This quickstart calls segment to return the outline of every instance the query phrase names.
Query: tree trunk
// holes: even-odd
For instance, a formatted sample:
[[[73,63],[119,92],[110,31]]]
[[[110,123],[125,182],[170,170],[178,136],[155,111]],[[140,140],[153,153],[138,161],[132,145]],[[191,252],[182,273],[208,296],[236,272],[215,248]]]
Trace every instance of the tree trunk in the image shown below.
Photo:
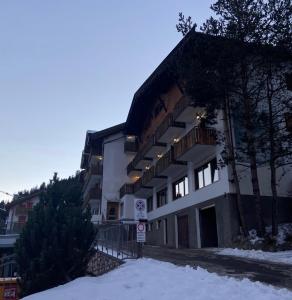
[[[233,135],[231,123],[230,110],[230,105],[229,100],[226,96],[225,101],[225,106],[223,110],[224,120],[225,135],[226,139],[226,143],[228,154],[228,162],[230,162],[236,195],[236,202],[240,225],[241,226],[243,235],[246,237],[248,233],[246,224],[244,216],[244,212],[242,202],[239,179],[236,167],[235,154],[235,152],[233,140]]]
[[[269,120],[268,129],[269,133],[270,151],[270,162],[269,160],[271,175],[271,179],[270,184],[271,182],[272,200],[272,235],[273,237],[277,236],[278,232],[278,205],[277,182],[277,177],[275,159],[275,133],[273,119],[273,112],[272,97],[270,93],[271,89],[272,80],[271,71],[271,65],[268,71],[267,84],[267,96],[269,115]]]

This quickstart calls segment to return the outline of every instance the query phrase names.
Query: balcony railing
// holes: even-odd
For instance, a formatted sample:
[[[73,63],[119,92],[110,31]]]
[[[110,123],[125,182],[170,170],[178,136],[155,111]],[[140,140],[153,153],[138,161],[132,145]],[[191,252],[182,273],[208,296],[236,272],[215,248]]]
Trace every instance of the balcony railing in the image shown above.
[[[99,163],[94,163],[96,164],[92,164],[89,169],[89,175],[98,175],[102,176],[103,174],[103,165]]]
[[[156,131],[156,133],[155,135],[157,140],[158,140],[166,133],[169,128],[174,127],[181,128],[185,128],[185,123],[180,122],[176,122],[172,113],[171,113],[166,116],[166,117],[160,125]]]
[[[174,158],[173,148],[172,148],[167,152],[157,161],[156,166],[156,170],[157,174],[162,174],[164,170],[170,166],[175,161]]]
[[[136,153],[138,150],[138,146],[136,141],[125,141],[124,148],[125,153]]]
[[[173,116],[175,120],[189,107],[193,107],[194,105],[194,103],[189,97],[183,96],[181,98],[175,106],[173,113]]]
[[[181,139],[178,143],[174,144],[174,158],[177,159],[187,151],[191,149],[193,147],[198,144],[203,145],[216,145],[216,130],[211,128],[201,128],[195,127]]]
[[[120,199],[122,199],[125,195],[129,194],[127,195],[132,195],[134,192],[134,184],[127,184],[129,183],[125,184],[120,188]]]
[[[145,171],[142,177],[142,184],[146,186],[147,186],[147,185],[155,176],[155,168],[153,165],[151,168]]]

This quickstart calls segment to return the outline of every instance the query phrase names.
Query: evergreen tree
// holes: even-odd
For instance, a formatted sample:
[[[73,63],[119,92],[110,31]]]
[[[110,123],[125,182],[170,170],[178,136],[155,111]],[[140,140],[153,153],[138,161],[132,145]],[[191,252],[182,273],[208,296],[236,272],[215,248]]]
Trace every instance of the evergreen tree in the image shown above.
[[[22,288],[23,295],[27,295],[41,291],[67,282],[75,278],[84,274],[88,252],[94,236],[94,232],[89,211],[82,213],[81,192],[82,187],[78,180],[78,176],[60,180],[55,173],[53,178],[46,187],[43,186],[39,204],[37,204],[29,216],[28,221],[16,244],[16,254]]]
[[[292,61],[288,51],[292,49],[292,9],[291,0],[218,0],[210,7],[216,15],[207,20],[201,27],[201,31],[219,38],[224,38],[219,44],[214,46],[214,40],[208,45],[198,46],[192,49],[193,53],[189,57],[198,64],[198,59],[204,59],[199,64],[204,67],[199,73],[196,68],[184,83],[189,94],[194,97],[198,97],[198,90],[207,87],[216,91],[215,95],[221,104],[214,107],[223,109],[227,127],[235,120],[239,128],[243,129],[241,136],[241,142],[234,146],[233,141],[233,132],[229,131],[225,134],[228,157],[231,162],[233,177],[236,186],[236,171],[234,160],[238,166],[239,160],[245,161],[248,157],[248,167],[251,172],[251,179],[255,201],[259,236],[264,234],[264,227],[261,200],[261,195],[258,176],[258,166],[269,163],[271,171],[271,188],[273,196],[273,207],[277,201],[276,184],[276,167],[281,165],[277,159],[286,155],[289,144],[285,130],[275,130],[275,124],[284,124],[284,113],[280,116],[277,112],[278,108],[285,106],[283,112],[291,110],[291,103],[286,106],[287,98],[278,96],[287,93],[285,84],[273,85],[275,77],[270,75],[270,65],[278,64],[282,77],[285,70],[284,64]],[[176,28],[185,35],[191,19],[180,16],[180,25]],[[264,120],[262,112],[263,106],[270,118],[266,117],[265,125],[259,131],[259,125]],[[240,205],[240,190],[236,187],[240,215],[243,220]],[[275,149],[275,144],[280,140],[282,146]],[[265,160],[261,152],[265,152],[269,159]],[[185,69],[189,68],[190,64],[185,64]],[[265,135],[265,144],[261,141]],[[276,213],[273,208],[273,219]],[[278,46],[276,51],[272,47]],[[273,222],[275,228],[277,223]],[[278,103],[272,106],[271,103]]]

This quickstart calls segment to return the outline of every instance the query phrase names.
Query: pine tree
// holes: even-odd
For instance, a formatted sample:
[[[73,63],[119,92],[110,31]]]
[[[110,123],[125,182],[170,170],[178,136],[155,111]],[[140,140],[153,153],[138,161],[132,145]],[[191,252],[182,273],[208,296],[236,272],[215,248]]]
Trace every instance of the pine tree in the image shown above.
[[[210,46],[211,52],[205,46],[205,51],[194,52],[191,59],[197,60],[204,56],[203,71],[203,80],[195,81],[191,75],[186,81],[192,82],[188,90],[193,97],[198,94],[192,94],[194,85],[201,84],[201,89],[206,86],[215,90],[221,90],[221,95],[214,93],[218,101],[218,95],[228,124],[234,120],[245,130],[241,135],[241,142],[232,149],[232,132],[227,132],[227,151],[233,170],[233,178],[236,182],[236,172],[232,157],[236,160],[236,165],[240,159],[249,160],[249,168],[251,172],[251,179],[255,200],[259,236],[264,234],[264,225],[262,212],[261,195],[258,176],[258,166],[266,162],[258,149],[265,148],[266,153],[270,153],[269,161],[272,175],[271,184],[274,207],[277,196],[276,192],[275,157],[273,157],[275,141],[284,137],[279,132],[274,130],[275,122],[279,122],[279,118],[266,124],[266,143],[260,147],[258,141],[263,135],[258,126],[262,119],[261,111],[263,104],[263,99],[267,100],[265,106],[274,109],[275,105],[269,105],[269,98],[271,103],[279,102],[274,92],[274,98],[269,94],[267,80],[272,78],[269,74],[269,64],[279,63],[279,56],[282,64],[281,71],[284,72],[283,63],[291,62],[291,57],[287,55],[292,48],[292,9],[291,0],[269,0],[265,1],[259,0],[218,0],[211,7],[216,17],[211,17],[201,26],[201,31],[210,35],[220,38],[227,38],[230,43],[222,41],[219,47]],[[179,31],[186,35],[188,26],[191,22],[191,18],[180,17],[181,26],[176,26]],[[281,51],[277,53],[277,61],[274,60],[275,49],[270,49],[275,46],[280,47]],[[282,83],[275,88],[283,93],[287,90]],[[236,187],[240,215],[241,215],[239,191]],[[280,107],[287,99],[282,98]],[[281,147],[282,155],[286,154]],[[185,64],[185,69],[189,68],[189,65]],[[270,110],[270,116],[275,113]],[[283,113],[280,122],[283,123]],[[275,213],[273,208],[273,218],[275,218]],[[288,145],[285,141],[282,145]],[[291,107],[287,106],[288,111]]]
[[[83,212],[81,206],[81,185],[78,180],[78,176],[60,180],[55,173],[53,178],[47,186],[42,191],[40,198],[40,202],[33,210],[28,219],[28,221],[16,245],[16,254],[21,280],[23,295],[27,295],[47,289],[67,282],[79,276],[83,275],[89,248],[93,240],[94,232],[89,211]]]

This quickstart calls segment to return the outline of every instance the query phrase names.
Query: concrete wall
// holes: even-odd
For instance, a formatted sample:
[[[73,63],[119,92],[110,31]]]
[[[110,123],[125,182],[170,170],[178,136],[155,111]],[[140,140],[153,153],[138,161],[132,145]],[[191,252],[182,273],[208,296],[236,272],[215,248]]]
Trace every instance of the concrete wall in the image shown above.
[[[120,198],[119,191],[121,187],[124,183],[129,182],[126,170],[128,163],[133,159],[133,155],[125,153],[124,149],[125,137],[122,132],[117,134],[112,135],[104,140],[103,161],[103,171],[102,194],[102,213],[104,217],[106,217],[107,207],[107,202],[120,202]]]
[[[227,194],[220,197],[214,198],[209,200],[184,209],[178,210],[172,213],[150,221],[148,222],[153,224],[152,231],[147,231],[147,243],[155,245],[164,246],[173,248],[177,247],[177,224],[176,220],[178,216],[188,215],[189,224],[189,240],[190,248],[201,248],[200,227],[200,218],[199,213],[200,209],[215,205],[217,224],[218,243],[219,247],[228,247],[232,246],[234,240],[238,235],[240,231],[237,212],[235,195],[231,194]],[[256,223],[254,201],[253,197],[246,195],[243,198],[245,216],[249,231],[250,230],[256,228]],[[280,198],[279,203],[279,222],[281,223],[292,222],[292,198]],[[262,199],[264,219],[265,225],[271,225],[271,197],[263,197]],[[168,244],[165,244],[164,235],[164,219],[168,219]],[[158,220],[161,220],[161,225],[158,230],[156,225]]]

